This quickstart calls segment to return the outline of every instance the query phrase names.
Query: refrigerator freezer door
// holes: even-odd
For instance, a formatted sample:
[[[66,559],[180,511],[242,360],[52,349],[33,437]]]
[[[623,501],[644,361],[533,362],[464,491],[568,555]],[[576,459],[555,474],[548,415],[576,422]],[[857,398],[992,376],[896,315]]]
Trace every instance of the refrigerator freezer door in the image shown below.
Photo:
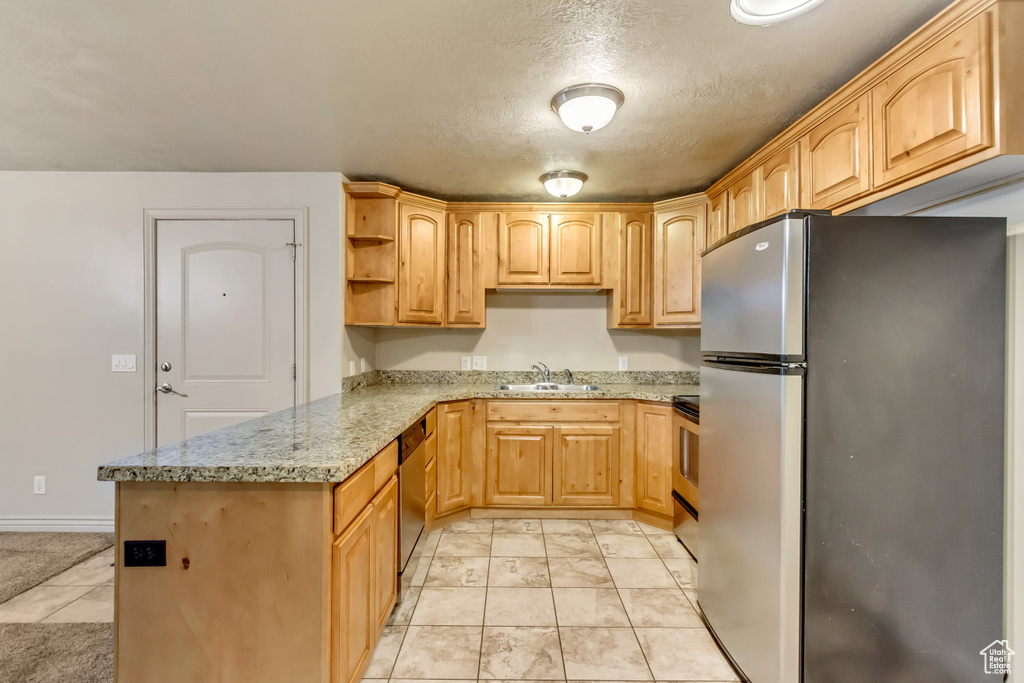
[[[706,254],[702,260],[702,319],[701,346],[703,355],[710,354],[770,359],[804,360],[804,282],[805,244],[803,219],[782,219],[725,244]]]
[[[701,553],[698,575],[698,601],[713,631],[748,679],[757,683],[789,683],[799,680],[800,632],[801,485],[803,375],[737,371],[705,362],[701,376],[701,429],[702,451],[700,499]]]

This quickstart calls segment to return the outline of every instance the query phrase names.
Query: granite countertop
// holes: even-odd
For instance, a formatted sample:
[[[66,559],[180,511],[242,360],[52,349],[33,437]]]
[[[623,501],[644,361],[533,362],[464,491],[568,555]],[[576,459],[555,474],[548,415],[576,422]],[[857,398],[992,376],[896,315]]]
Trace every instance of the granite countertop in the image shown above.
[[[321,399],[292,409],[285,410],[100,466],[97,479],[107,481],[252,482],[342,482],[437,403],[475,398],[494,399],[572,400],[625,399],[668,402],[675,394],[699,394],[697,384],[602,384],[602,391],[576,392],[522,392],[496,391],[493,384],[375,384]]]

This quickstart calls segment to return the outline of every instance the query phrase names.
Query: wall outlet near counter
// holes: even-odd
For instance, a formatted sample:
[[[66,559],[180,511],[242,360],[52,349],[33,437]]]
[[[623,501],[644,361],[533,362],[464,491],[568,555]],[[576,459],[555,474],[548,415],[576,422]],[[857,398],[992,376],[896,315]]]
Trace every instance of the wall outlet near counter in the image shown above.
[[[361,358],[359,359],[360,363],[360,372],[363,373],[367,372],[368,368],[368,366],[367,362],[365,358]]]
[[[461,370],[468,371],[472,369],[472,357],[467,355],[461,357]]]
[[[487,356],[472,356],[472,370],[487,370]]]
[[[628,371],[628,356],[619,356],[618,361],[618,371]]]

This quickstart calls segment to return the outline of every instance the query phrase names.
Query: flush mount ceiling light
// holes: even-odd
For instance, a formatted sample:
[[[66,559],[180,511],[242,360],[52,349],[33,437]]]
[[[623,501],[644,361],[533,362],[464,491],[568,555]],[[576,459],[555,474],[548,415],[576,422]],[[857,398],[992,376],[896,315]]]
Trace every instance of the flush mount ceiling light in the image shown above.
[[[594,83],[588,83],[571,86],[559,92],[552,98],[551,105],[552,109],[570,129],[586,133],[602,128],[609,123],[624,100],[623,92],[612,86]]]
[[[736,21],[747,25],[764,26],[776,24],[790,19],[806,12],[821,4],[825,0],[731,0],[731,14]]]
[[[577,171],[561,170],[546,173],[539,178],[544,185],[549,194],[562,199],[572,196],[578,193],[588,178],[586,174]]]

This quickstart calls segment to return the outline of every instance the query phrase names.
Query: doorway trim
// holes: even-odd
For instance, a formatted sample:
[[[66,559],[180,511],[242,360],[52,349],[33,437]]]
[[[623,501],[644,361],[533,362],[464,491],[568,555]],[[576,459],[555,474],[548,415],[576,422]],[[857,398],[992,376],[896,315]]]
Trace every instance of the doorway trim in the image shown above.
[[[144,450],[153,450],[156,446],[156,327],[156,238],[158,222],[194,220],[289,220],[293,222],[297,245],[295,251],[294,291],[295,373],[295,404],[300,405],[309,402],[308,292],[307,249],[309,241],[308,207],[283,207],[278,208],[220,209],[145,209],[143,230],[144,246],[144,338],[142,361],[144,416]]]

